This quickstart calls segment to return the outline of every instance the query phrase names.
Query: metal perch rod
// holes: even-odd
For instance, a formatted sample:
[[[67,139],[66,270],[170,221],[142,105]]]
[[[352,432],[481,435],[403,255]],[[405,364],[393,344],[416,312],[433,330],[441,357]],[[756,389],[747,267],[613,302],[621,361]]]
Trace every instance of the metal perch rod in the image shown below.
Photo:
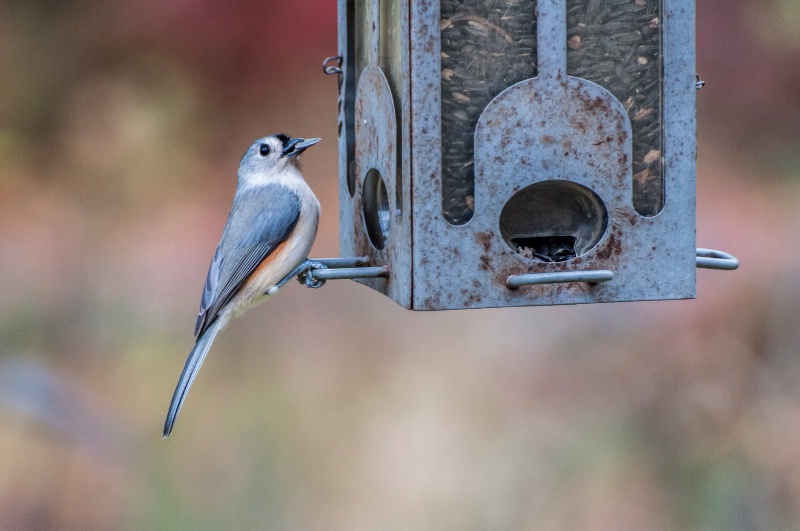
[[[313,280],[323,281],[341,279],[372,278],[388,277],[389,273],[389,266],[375,267],[368,267],[370,263],[369,257],[353,257],[323,258],[313,260],[325,266],[328,269],[311,269],[308,273]]]

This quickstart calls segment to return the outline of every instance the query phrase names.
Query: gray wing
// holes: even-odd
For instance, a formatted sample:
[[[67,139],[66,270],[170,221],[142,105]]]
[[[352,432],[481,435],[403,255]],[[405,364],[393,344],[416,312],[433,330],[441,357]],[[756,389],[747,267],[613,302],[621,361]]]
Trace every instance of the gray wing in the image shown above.
[[[237,193],[226,227],[211,263],[201,300],[200,309],[195,329],[195,335],[200,335],[214,322],[220,311],[236,294],[250,275],[276,248],[290,236],[298,221],[301,208],[299,197],[291,190],[279,185],[267,185]]]

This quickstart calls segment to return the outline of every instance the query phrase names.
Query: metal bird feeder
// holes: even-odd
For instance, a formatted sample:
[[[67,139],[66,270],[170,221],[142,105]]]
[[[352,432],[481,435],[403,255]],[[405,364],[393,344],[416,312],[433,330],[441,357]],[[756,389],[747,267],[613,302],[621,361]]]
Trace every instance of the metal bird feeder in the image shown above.
[[[339,58],[326,72],[339,74],[339,152],[341,255],[363,258],[346,265],[371,265],[370,278],[356,279],[410,309],[424,310],[694,298],[696,268],[736,269],[737,259],[722,252],[695,248],[695,215],[695,32],[693,0],[339,0]],[[316,277],[338,278],[335,271],[312,271]]]

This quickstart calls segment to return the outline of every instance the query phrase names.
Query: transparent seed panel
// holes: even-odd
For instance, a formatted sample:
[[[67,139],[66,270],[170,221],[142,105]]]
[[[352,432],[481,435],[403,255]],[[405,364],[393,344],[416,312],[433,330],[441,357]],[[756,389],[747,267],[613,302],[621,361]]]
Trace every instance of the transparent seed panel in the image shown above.
[[[484,109],[495,96],[513,84],[536,76],[536,0],[441,0],[441,12],[442,148],[442,207],[444,216],[451,224],[464,224],[472,218],[474,207],[474,135],[477,122]]]
[[[567,0],[567,74],[597,83],[612,93],[624,106],[632,122],[633,204],[637,212],[645,216],[654,216],[662,210],[664,203],[664,189],[662,105],[662,25],[663,17],[661,0]]]
[[[353,51],[352,56],[355,64],[352,72],[353,76],[348,84],[347,90],[352,91],[352,95],[348,95],[348,100],[355,103],[355,94],[361,74],[370,61],[371,26],[372,18],[372,0],[351,0],[348,6],[352,22],[349,28],[354,28],[352,40]],[[348,187],[351,197],[354,193],[357,177],[355,173],[355,130],[353,120],[354,105],[350,107],[348,114],[347,132],[348,136]]]
[[[402,136],[403,132],[402,113],[402,99],[404,78],[403,74],[402,55],[403,48],[402,43],[403,32],[401,10],[403,6],[403,0],[380,0],[379,55],[379,65],[387,79],[391,90],[395,109],[397,127],[396,150],[397,157],[395,183],[397,209],[395,215],[399,220],[402,210]]]

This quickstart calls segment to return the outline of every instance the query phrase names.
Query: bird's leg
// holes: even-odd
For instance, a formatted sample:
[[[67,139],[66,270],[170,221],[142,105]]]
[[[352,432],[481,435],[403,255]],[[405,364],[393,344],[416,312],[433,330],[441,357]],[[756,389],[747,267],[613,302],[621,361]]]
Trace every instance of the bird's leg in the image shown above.
[[[278,282],[274,288],[270,288],[276,290],[280,288],[292,278],[296,276],[299,282],[304,283],[310,288],[319,288],[326,282],[323,280],[314,279],[308,272],[315,269],[328,269],[325,265],[320,262],[312,260],[306,260]]]

